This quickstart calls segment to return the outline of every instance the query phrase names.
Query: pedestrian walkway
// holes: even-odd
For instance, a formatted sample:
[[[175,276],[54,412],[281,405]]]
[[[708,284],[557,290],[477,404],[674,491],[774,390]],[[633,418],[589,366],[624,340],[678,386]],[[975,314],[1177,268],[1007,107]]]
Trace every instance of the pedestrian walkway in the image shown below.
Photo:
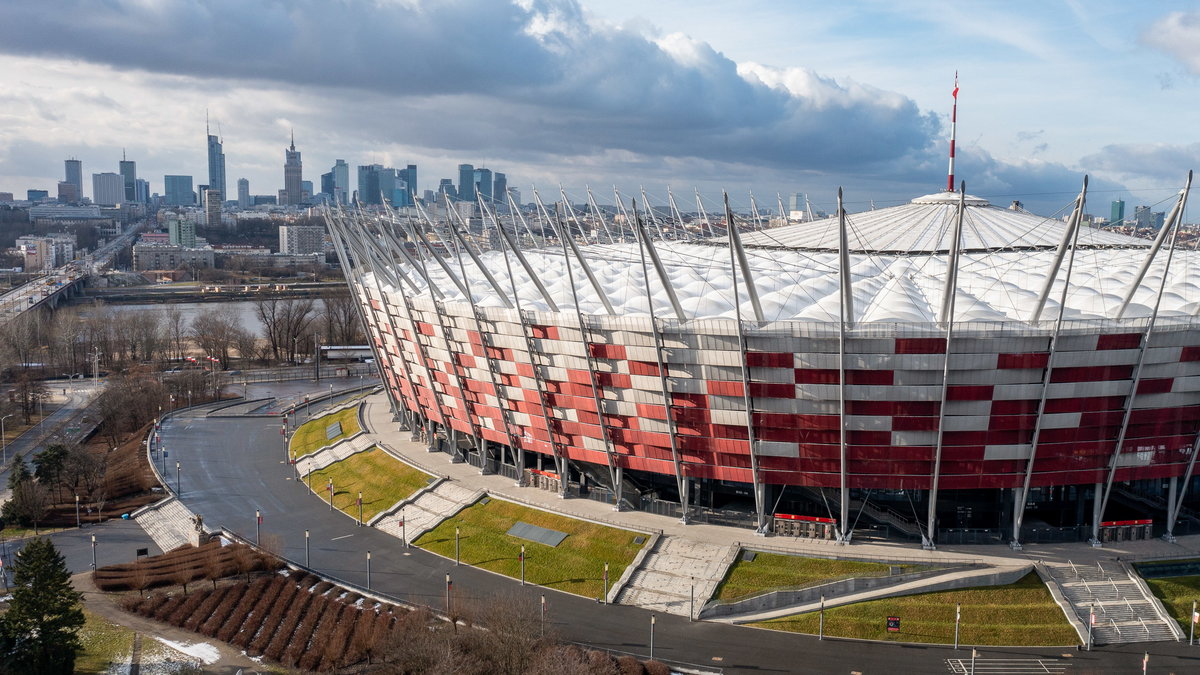
[[[301,476],[305,476],[312,472],[323,469],[354,454],[368,450],[375,445],[374,440],[361,432],[331,445],[323,446],[317,450],[296,460],[296,468]]]
[[[188,534],[193,528],[191,511],[173,496],[154,504],[148,505],[134,514],[134,519],[164,552],[169,551],[189,543]]]
[[[402,539],[407,538],[407,542],[410,543],[446,519],[451,517],[483,496],[482,491],[474,491],[451,482],[444,481],[430,489],[422,491],[410,502],[406,504],[392,517],[385,517],[374,525],[377,529]]]
[[[633,573],[617,598],[618,603],[638,606],[647,609],[695,618],[702,606],[713,593],[724,577],[726,569],[736,554],[730,555],[730,547],[695,541],[679,536],[668,536],[660,539],[655,548],[644,559],[641,566]]]
[[[1166,616],[1154,599],[1147,594],[1145,587],[1134,578],[1129,567],[1117,562],[1096,562],[1090,565],[1077,565],[1071,561],[1046,565],[1076,614],[1086,626],[1094,613],[1092,639],[1095,644],[1104,644],[1163,641],[1180,639],[1182,634],[1173,620]]]

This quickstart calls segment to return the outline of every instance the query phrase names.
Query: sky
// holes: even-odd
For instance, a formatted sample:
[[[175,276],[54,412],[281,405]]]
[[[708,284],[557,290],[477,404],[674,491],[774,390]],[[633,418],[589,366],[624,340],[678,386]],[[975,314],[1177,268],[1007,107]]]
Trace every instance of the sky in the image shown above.
[[[1065,209],[1090,174],[1089,211],[1105,214],[1112,198],[1163,209],[1200,156],[1195,110],[1200,110],[1200,10],[1185,2],[1130,3],[1113,0],[946,2],[722,0],[57,0],[52,6],[20,0],[0,2],[0,190],[23,196],[27,188],[56,189],[66,157],[82,159],[88,196],[93,172],[114,171],[123,151],[160,194],[165,174],[189,174],[206,183],[205,114],[224,141],[229,191],[245,176],[254,194],[273,194],[282,187],[284,150],[293,129],[307,179],[317,183],[338,157],[357,164],[419,165],[419,189],[432,189],[461,162],[503,171],[527,199],[532,189],[580,197],[589,185],[603,204],[615,185],[628,195],[644,187],[652,204],[664,200],[669,185],[683,206],[698,188],[709,204],[727,188],[735,205],[745,206],[752,189],[761,207],[774,207],[777,194],[807,193],[816,208],[831,210],[839,186],[851,211],[897,203],[945,188],[951,90],[959,73],[957,175],[970,192],[1004,205],[1015,199],[1047,216]]]

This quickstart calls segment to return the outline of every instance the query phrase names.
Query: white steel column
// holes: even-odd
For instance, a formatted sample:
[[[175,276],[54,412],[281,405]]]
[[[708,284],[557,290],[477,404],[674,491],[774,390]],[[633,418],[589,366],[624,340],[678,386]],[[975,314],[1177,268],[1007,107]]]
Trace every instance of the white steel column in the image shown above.
[[[1171,214],[1173,218],[1164,224],[1163,231],[1172,231],[1171,240],[1152,311],[1140,347],[1138,357],[1131,379],[1131,384],[1117,440],[1111,457],[1100,508],[1101,518],[1109,500],[1134,405],[1145,357],[1157,319],[1178,238],[1182,216],[1190,188],[1193,173],[1189,171],[1185,185]],[[1131,289],[1120,311],[1124,311],[1136,290],[1139,280]],[[1093,543],[1099,543],[1098,520],[1093,526]],[[1149,257],[1147,263],[1143,265],[1142,276],[1149,263]],[[1166,235],[1160,235],[1159,240]]]
[[[1067,263],[1066,276],[1059,299],[1059,307],[1054,327],[1050,338],[1046,365],[1043,370],[1039,400],[1036,412],[1035,425],[1031,439],[1030,455],[1027,461],[1023,483],[1016,496],[1012,537],[1010,543],[1011,547],[1019,550],[1022,525],[1033,473],[1043,421],[1048,391],[1058,339],[1064,318],[1066,302],[1071,279],[1080,223],[1085,206],[1088,180],[1085,175],[1082,189],[1079,195],[1056,259],[1057,261],[1048,278],[1031,322],[1037,322],[1061,264],[1065,245],[1069,245],[1070,253]]]
[[[852,278],[850,268],[846,213],[844,209],[842,187],[838,188],[837,214],[839,229],[839,353],[839,504],[838,541],[847,545],[853,537],[849,520],[849,496],[847,432],[846,425],[846,360],[847,330],[854,320]]]
[[[939,410],[938,431],[929,496],[927,531],[923,544],[924,548],[936,548],[936,511],[944,437],[954,321],[955,300],[957,293],[956,279],[960,252],[962,229],[965,207],[965,182],[961,182],[959,203],[949,263],[948,280],[946,291],[949,297],[943,299],[942,320],[946,326],[943,366],[943,377]]]

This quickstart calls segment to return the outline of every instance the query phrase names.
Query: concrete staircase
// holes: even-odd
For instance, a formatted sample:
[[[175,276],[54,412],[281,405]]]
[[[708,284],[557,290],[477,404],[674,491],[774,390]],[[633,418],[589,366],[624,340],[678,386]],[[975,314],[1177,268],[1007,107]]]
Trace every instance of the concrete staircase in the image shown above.
[[[1064,597],[1086,628],[1094,606],[1095,618],[1092,635],[1094,644],[1116,644],[1142,642],[1175,641],[1181,639],[1182,634],[1176,623],[1165,614],[1157,600],[1152,597],[1140,579],[1135,577],[1128,567],[1115,562],[1075,565],[1069,561],[1065,563],[1047,564],[1047,569],[1062,591]]]
[[[407,537],[409,544],[424,533],[478,500],[483,496],[483,491],[472,491],[445,480],[432,488],[421,493],[391,517],[386,517],[375,524],[375,528],[398,538]],[[401,516],[406,522],[404,527],[399,526]]]
[[[191,511],[173,496],[158,502],[144,507],[133,514],[133,518],[147,533],[164,553],[189,543],[188,535],[193,528]]]
[[[685,616],[691,611],[697,614],[723,578],[727,568],[734,556],[730,556],[728,546],[703,543],[676,536],[664,536],[658,542],[656,548],[645,557],[640,568],[634,571],[616,599],[619,604],[635,605],[650,610]]]

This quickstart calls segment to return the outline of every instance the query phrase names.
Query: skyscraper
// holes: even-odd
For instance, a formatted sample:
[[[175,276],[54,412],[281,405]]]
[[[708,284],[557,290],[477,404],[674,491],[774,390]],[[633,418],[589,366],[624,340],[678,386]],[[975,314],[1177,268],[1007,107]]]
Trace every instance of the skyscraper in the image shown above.
[[[301,153],[295,148],[293,131],[291,138],[291,143],[289,148],[285,150],[284,181],[284,191],[286,199],[285,203],[291,205],[301,204],[303,200],[302,175],[302,166]]]
[[[82,165],[81,160],[73,159],[65,160],[65,181],[76,186],[76,192],[78,199],[82,199],[84,193],[83,192]]]
[[[124,202],[137,202],[136,185],[137,178],[136,171],[136,162],[124,159],[124,152],[123,158],[119,163],[119,172],[123,179]]]
[[[114,206],[124,202],[125,191],[124,186],[124,179],[120,173],[93,173],[93,202],[98,205],[105,206]]]
[[[359,165],[357,170],[358,176],[357,197],[358,201],[364,204],[381,204],[379,176],[384,167],[378,164]]]
[[[59,181],[57,188],[57,198],[60,203],[70,204],[79,202],[80,200],[78,189],[75,184],[67,181]]]
[[[164,175],[164,204],[171,206],[191,206],[195,204],[195,196],[193,192],[193,176],[177,175]]]
[[[475,198],[475,173],[473,165],[469,164],[461,164],[458,166],[459,174],[458,197],[459,201],[469,201],[473,202]]]
[[[220,199],[224,199],[226,188],[225,158],[222,141],[216,136],[208,132],[207,139],[208,173],[208,190],[220,192]],[[206,132],[208,131],[206,124]]]
[[[135,180],[135,200],[137,203],[148,204],[150,201],[150,185],[148,181],[140,178]]]
[[[351,190],[349,176],[349,165],[342,159],[337,159],[331,171],[333,175],[333,186],[332,195],[337,203],[346,204],[350,198]]]
[[[448,195],[452,200],[457,198],[457,191],[451,178],[440,179],[436,197],[439,203],[444,203],[445,196]]]
[[[1111,209],[1109,222],[1115,224],[1120,224],[1124,221],[1125,209],[1125,202],[1122,200],[1115,200],[1111,202]]]
[[[507,208],[507,181],[506,174],[498,172],[493,175],[493,187],[492,194],[497,206]]]
[[[492,200],[493,192],[493,178],[491,170],[483,167],[474,170],[474,184],[478,199],[487,201],[490,204]]]
[[[414,203],[417,195],[417,165],[409,164],[405,170],[404,180],[406,181],[408,194],[409,198],[408,202],[410,205]]]
[[[1142,205],[1144,206],[1136,206],[1134,215],[1135,223],[1137,228],[1148,228],[1152,226],[1153,219],[1151,207]]]
[[[243,209],[248,208],[252,205],[250,196],[248,179],[244,178],[240,178],[237,182],[238,188],[238,206]]]

